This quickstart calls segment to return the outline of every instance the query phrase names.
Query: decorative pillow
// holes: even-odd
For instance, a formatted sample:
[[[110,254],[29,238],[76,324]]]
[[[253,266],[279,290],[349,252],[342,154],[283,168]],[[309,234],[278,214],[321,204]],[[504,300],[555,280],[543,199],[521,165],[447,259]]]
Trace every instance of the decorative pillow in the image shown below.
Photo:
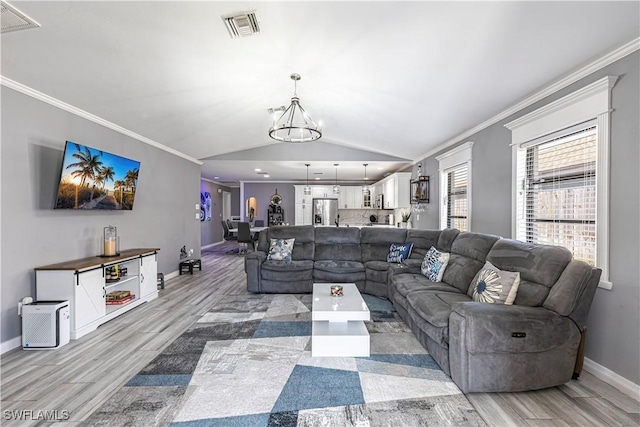
[[[514,302],[520,282],[520,273],[516,272],[502,271],[487,261],[485,265],[475,277],[471,285],[473,288],[472,295],[473,301],[481,302],[510,305]]]
[[[281,239],[271,238],[269,251],[267,255],[267,260],[286,261],[291,261],[292,250],[294,245],[295,238],[285,239]]]
[[[450,254],[445,252],[441,252],[437,250],[432,246],[426,254],[421,266],[421,273],[433,282],[441,282],[442,278],[450,257]]]
[[[413,243],[396,244],[391,244],[387,258],[387,262],[400,263],[407,259],[410,255],[413,247]]]

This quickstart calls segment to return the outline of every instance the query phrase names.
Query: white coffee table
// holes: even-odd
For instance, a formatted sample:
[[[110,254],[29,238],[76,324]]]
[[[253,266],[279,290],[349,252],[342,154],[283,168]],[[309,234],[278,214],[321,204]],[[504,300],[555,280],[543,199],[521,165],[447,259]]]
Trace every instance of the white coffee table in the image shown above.
[[[340,283],[344,292],[344,296],[331,296],[330,288],[334,283],[315,283],[313,287],[312,318],[312,357],[370,357],[370,336],[363,321],[370,321],[370,311],[354,283]]]

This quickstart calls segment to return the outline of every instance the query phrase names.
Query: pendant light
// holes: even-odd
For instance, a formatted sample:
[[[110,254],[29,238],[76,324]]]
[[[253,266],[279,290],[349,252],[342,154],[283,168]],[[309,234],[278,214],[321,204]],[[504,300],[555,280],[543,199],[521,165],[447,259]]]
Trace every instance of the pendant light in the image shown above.
[[[311,188],[308,181],[308,169],[310,165],[311,164],[305,164],[306,168],[307,168],[306,177],[306,184],[304,188],[304,195],[311,195]]]
[[[340,188],[338,184],[337,177],[337,169],[339,165],[340,164],[334,164],[335,170],[335,184],[333,187],[333,194],[336,195],[340,194]]]
[[[366,167],[369,165],[365,163],[366,164],[363,164],[365,170],[364,175],[364,184],[362,188],[363,195],[370,195],[370,189],[368,185],[367,184],[367,178]]]

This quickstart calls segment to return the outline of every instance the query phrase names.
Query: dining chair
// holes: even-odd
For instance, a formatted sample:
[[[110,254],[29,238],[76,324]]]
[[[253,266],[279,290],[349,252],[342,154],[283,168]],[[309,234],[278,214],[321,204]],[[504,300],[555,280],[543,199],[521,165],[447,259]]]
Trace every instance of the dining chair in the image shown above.
[[[263,227],[264,225],[264,220],[260,220],[256,219],[254,222],[254,226],[257,227]]]
[[[244,246],[239,248],[239,253],[247,253],[248,248],[248,244],[251,244],[253,250],[255,250],[254,245],[254,241],[252,238],[251,233],[250,226],[248,222],[238,222],[238,232],[237,239],[239,244]]]

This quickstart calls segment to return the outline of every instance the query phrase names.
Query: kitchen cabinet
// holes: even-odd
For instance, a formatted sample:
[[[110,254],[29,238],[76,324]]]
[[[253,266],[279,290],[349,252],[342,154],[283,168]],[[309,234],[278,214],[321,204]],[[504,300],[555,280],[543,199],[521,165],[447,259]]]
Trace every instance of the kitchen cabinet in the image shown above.
[[[397,172],[376,183],[375,187],[376,191],[376,195],[383,193],[384,209],[410,208],[410,186],[411,172]]]
[[[332,185],[328,186],[324,186],[316,185],[315,186],[311,186],[312,190],[312,198],[338,198],[338,195],[333,194],[333,187]]]
[[[362,186],[341,186],[341,192],[339,196],[339,209],[363,209],[363,203]]]
[[[312,225],[312,211],[313,211],[311,202],[307,204],[305,203],[295,203],[295,225]]]
[[[36,268],[36,300],[69,300],[71,339],[75,340],[92,331],[102,324],[134,308],[143,303],[157,298],[157,247],[146,249],[133,249],[122,251],[119,255],[111,257],[92,257]],[[112,294],[118,291],[125,291],[134,296],[114,304],[112,300],[107,304],[107,294]],[[115,276],[116,266],[119,273]]]

